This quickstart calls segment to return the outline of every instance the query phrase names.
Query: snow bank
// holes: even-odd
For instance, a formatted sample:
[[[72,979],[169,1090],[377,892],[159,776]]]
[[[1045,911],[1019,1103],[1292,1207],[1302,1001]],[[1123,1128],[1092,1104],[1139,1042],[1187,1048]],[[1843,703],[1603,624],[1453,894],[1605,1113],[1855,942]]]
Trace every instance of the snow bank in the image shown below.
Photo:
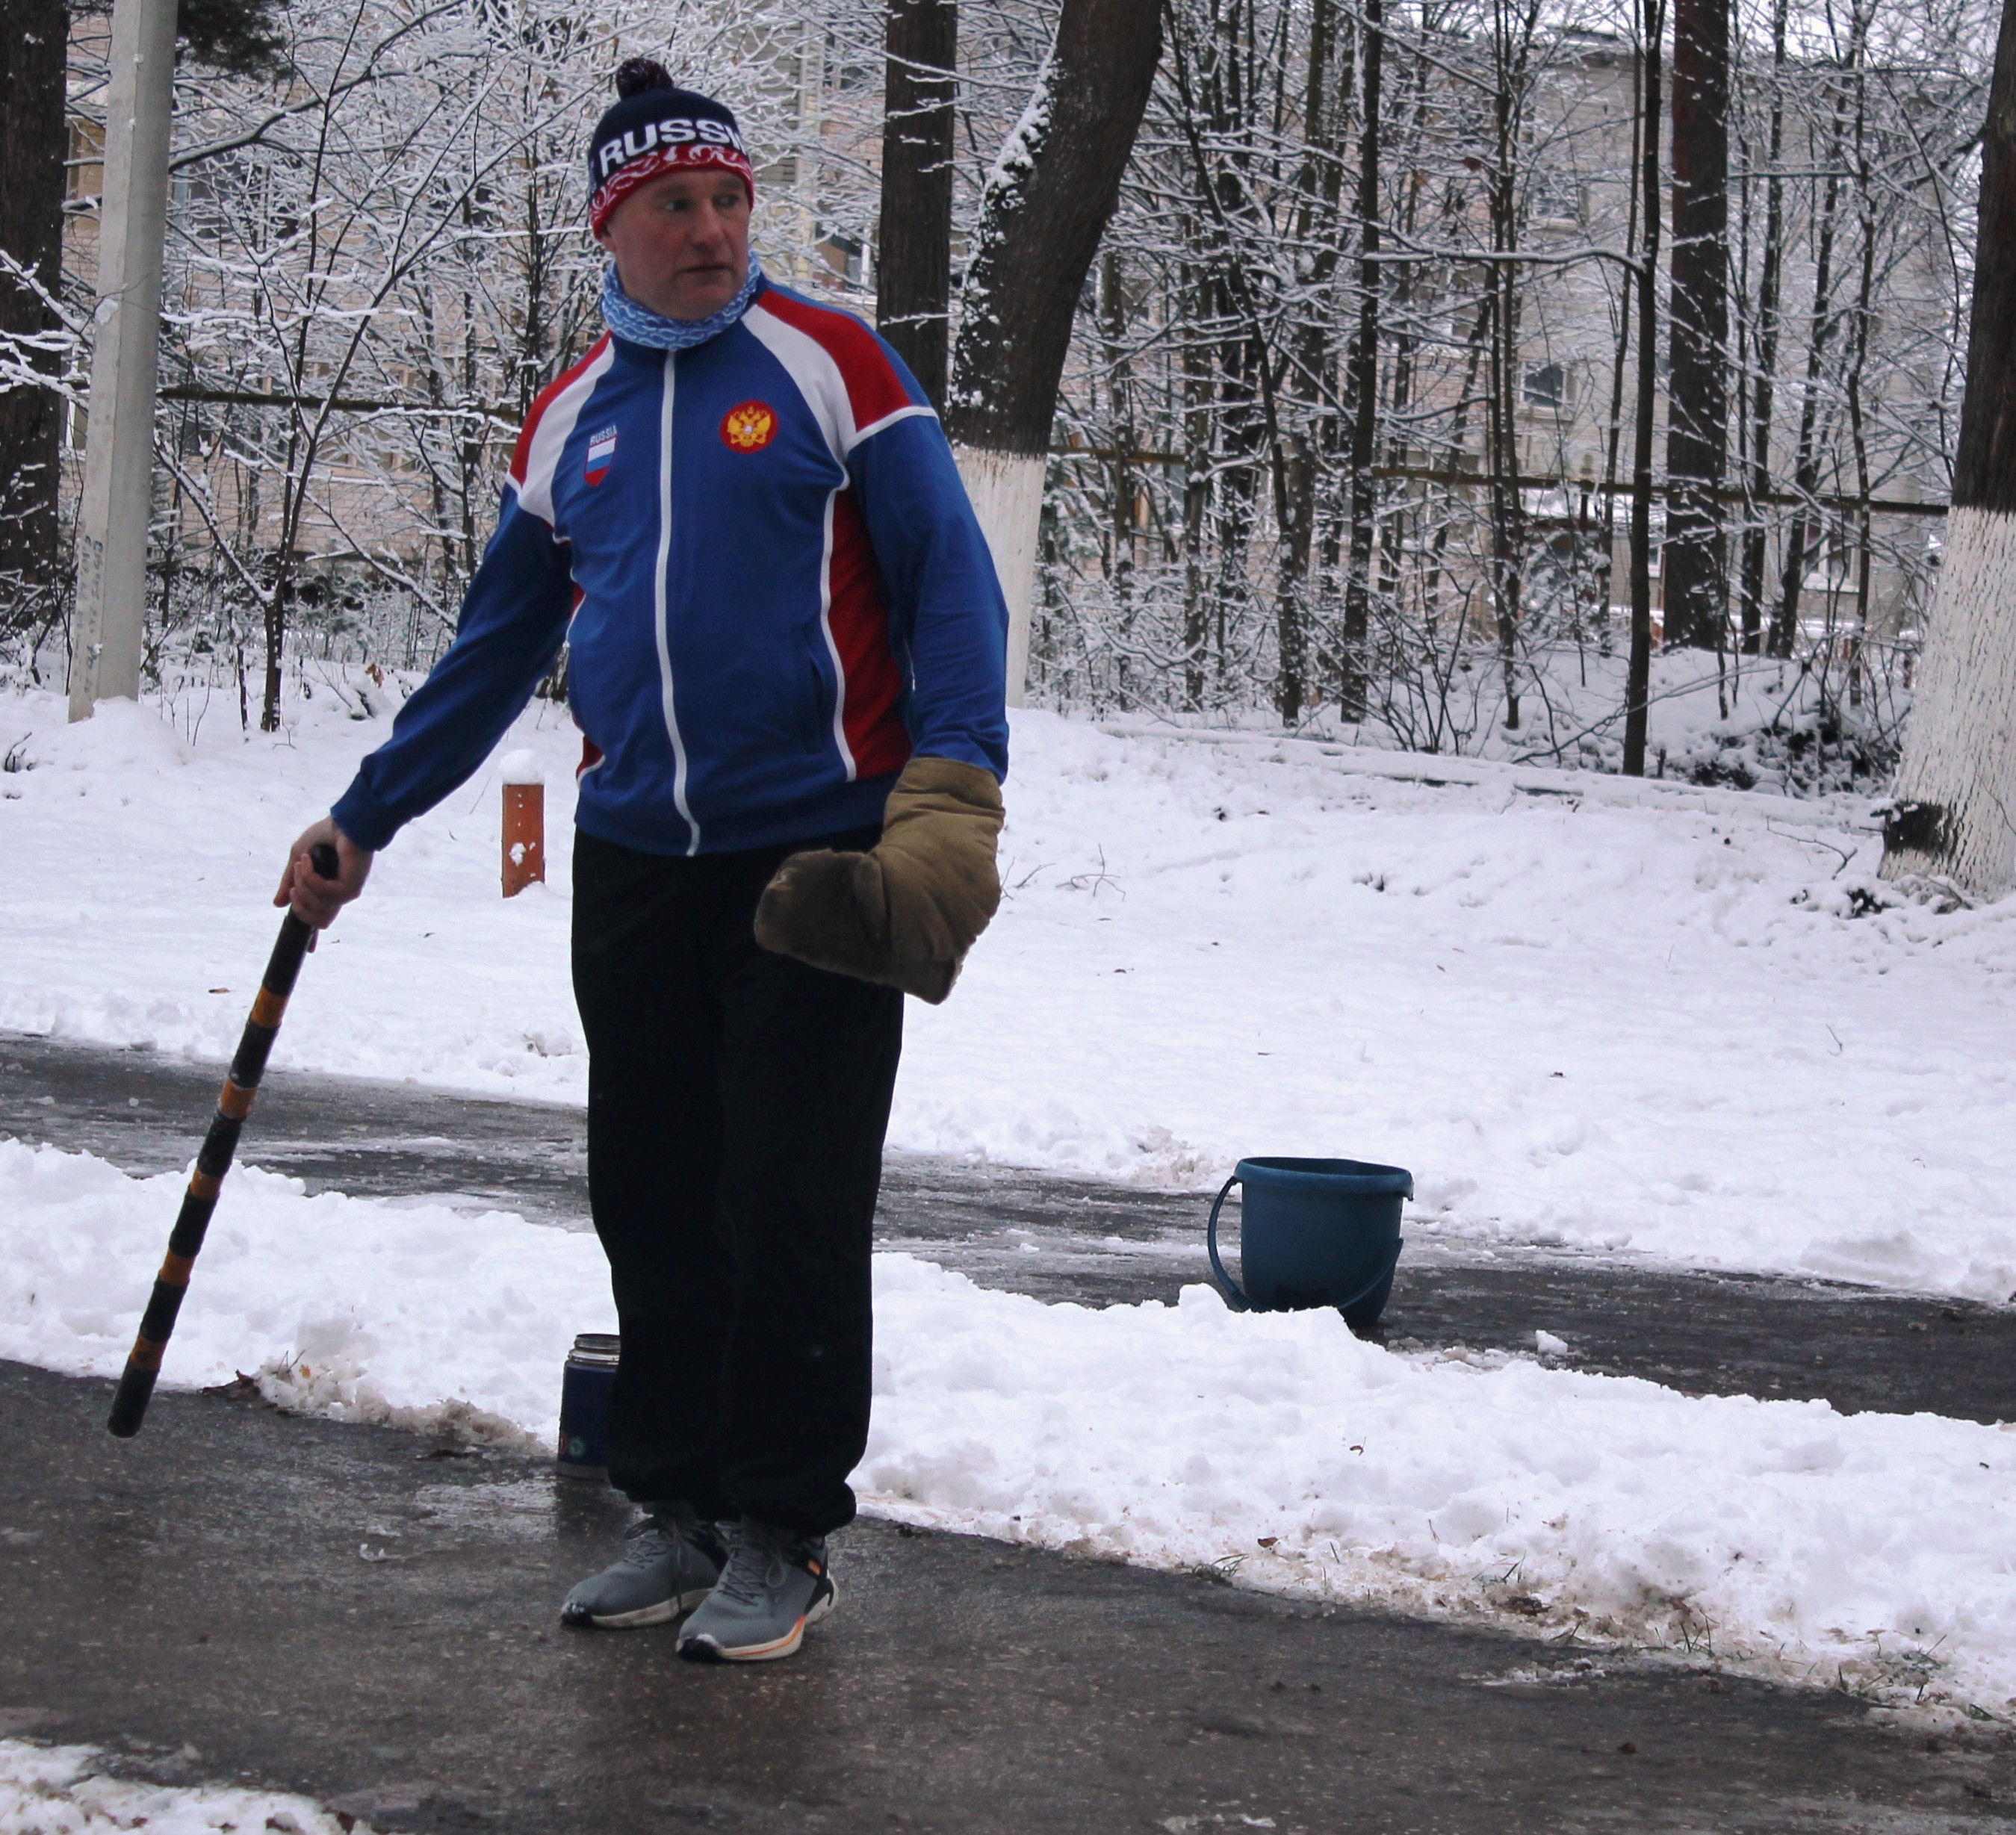
[[[1528,1622],[1687,1646],[1834,1679],[1838,1664],[1873,1689],[1931,1688],[2001,1714],[2016,1694],[2016,1435],[1930,1416],[1839,1416],[1823,1404],[1684,1397],[1647,1383],[1578,1374],[1522,1359],[1404,1357],[1354,1340],[1333,1314],[1232,1315],[1208,1289],[1187,1289],[1180,1304],[1092,1310],[979,1290],[961,1276],[902,1255],[877,1258],[877,1405],[872,1442],[855,1477],[873,1507],[916,1520],[1178,1569],[1210,1564],[1260,1588],[1444,1611],[1525,1613]],[[400,1420],[549,1445],[571,1335],[612,1323],[596,1242],[504,1216],[302,1193],[298,1182],[245,1168],[232,1176],[167,1362],[172,1381],[203,1383],[256,1370],[275,1400],[344,1418]],[[0,1355],[110,1376],[122,1362],[180,1186],[173,1176],[135,1180],[90,1157],[0,1143]]]
[[[275,1399],[340,1419],[458,1432],[473,1438],[550,1451],[556,1434],[560,1369],[575,1333],[616,1329],[606,1265],[594,1237],[530,1225],[508,1214],[460,1214],[441,1207],[306,1195],[301,1182],[243,1164],[229,1175],[164,1369],[169,1382],[203,1387],[261,1372]],[[10,1265],[0,1270],[0,1355],[70,1373],[115,1375],[122,1369],[186,1181],[181,1174],[133,1179],[100,1160],[0,1139],[0,1238]]]
[[[95,1770],[99,1755],[93,1748],[77,1746],[44,1747],[16,1740],[0,1740],[0,1835],[105,1835],[144,1826],[153,1835],[215,1835],[221,1831],[284,1832],[284,1835],[340,1835],[344,1829],[369,1835],[369,1826],[351,1819],[344,1821],[301,1797],[219,1786],[184,1787],[128,1782]]]
[[[1201,1189],[1246,1153],[1342,1154],[1408,1166],[1421,1196],[1410,1229],[1828,1276],[2001,1301],[2016,1291],[2016,901],[1943,915],[1879,887],[1868,807],[1225,734],[1114,730],[1031,711],[1015,715],[1003,912],[944,1008],[914,1005],[891,1138],[895,1146]],[[0,1027],[226,1056],[273,929],[268,900],[286,842],[330,801],[386,728],[387,693],[358,677],[319,685],[282,736],[243,738],[212,714],[192,745],[149,712],[114,707],[73,728],[53,696],[0,696],[0,750],[27,732],[28,769],[0,779]],[[578,1101],[586,1061],[567,979],[574,730],[543,703],[501,741],[499,757],[530,751],[548,783],[550,883],[508,901],[498,896],[499,790],[494,765],[397,842],[304,975],[275,1063]]]
[[[2016,1707],[2016,1578],[2008,1553],[2016,1509],[2016,1433],[1928,1416],[1840,1416],[1825,1404],[1683,1396],[1648,1382],[1572,1373],[1524,1359],[1404,1357],[1354,1339],[1334,1312],[1236,1315],[1206,1286],[1185,1289],[1180,1304],[1093,1311],[976,1289],[959,1274],[891,1256],[878,1267],[878,1414],[858,1481],[890,1515],[1161,1567],[1210,1567],[1258,1588],[1445,1613],[1511,1612],[1535,1626],[1669,1646],[1831,1682],[1849,1678],[1882,1698],[1965,1699]]]

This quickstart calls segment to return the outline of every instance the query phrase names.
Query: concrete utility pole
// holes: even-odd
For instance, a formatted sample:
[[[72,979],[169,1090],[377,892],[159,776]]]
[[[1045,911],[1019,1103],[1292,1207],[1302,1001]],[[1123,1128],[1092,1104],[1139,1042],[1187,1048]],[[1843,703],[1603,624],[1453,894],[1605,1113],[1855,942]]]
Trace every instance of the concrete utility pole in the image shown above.
[[[85,467],[77,543],[77,583],[68,711],[72,721],[89,717],[98,700],[138,697],[146,597],[146,559],[152,491],[152,435],[156,397],[178,0],[115,0],[110,67],[104,190],[101,202],[99,283]]]

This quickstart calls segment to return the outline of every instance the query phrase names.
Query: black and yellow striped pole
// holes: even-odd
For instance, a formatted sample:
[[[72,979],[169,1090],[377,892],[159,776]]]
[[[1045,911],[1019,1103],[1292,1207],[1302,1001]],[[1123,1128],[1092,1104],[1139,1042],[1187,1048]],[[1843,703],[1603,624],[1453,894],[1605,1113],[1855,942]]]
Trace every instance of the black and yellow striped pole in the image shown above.
[[[167,1251],[116,1393],[107,1425],[114,1437],[131,1438],[139,1432],[218,1199],[313,933],[311,926],[290,909],[282,925],[183,1200]],[[335,880],[340,871],[335,849],[326,842],[310,850],[311,863],[321,878]]]

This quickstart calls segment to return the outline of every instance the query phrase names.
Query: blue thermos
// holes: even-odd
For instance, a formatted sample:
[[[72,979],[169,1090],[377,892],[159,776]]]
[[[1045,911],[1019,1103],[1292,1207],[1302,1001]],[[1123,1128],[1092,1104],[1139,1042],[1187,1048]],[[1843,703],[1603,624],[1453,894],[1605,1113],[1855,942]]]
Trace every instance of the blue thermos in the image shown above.
[[[609,1400],[615,1380],[620,1353],[620,1337],[610,1333],[581,1333],[576,1337],[564,1366],[556,1463],[558,1473],[569,1478],[601,1481],[607,1476],[607,1427]]]

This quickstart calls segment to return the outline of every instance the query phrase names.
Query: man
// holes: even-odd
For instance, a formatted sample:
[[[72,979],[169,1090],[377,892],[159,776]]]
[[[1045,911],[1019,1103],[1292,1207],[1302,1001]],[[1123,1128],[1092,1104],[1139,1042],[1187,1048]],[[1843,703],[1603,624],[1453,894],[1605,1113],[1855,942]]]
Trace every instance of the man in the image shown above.
[[[538,398],[518,440],[497,529],[466,598],[456,639],[330,813],[296,842],[276,899],[319,926],[362,891],[375,852],[477,768],[569,642],[568,697],[584,735],[574,857],[573,978],[589,1049],[590,1204],[610,1262],[623,1344],[608,1423],[611,1480],[643,1509],[616,1564],[577,1585],[563,1609],[571,1624],[628,1628],[679,1618],[682,1654],[731,1661],[787,1657],[835,1599],[824,1539],[855,1513],[847,1477],[865,1448],[870,1397],[870,1229],[907,991],[940,1001],[999,898],[994,855],[1006,761],[1005,606],[936,416],[895,354],[859,321],[769,284],[748,250],[754,176],[732,113],[641,59],[628,63],[589,148],[593,235],[612,257],[602,300],[609,333]],[[317,876],[307,851],[324,840],[339,851],[338,878]]]

